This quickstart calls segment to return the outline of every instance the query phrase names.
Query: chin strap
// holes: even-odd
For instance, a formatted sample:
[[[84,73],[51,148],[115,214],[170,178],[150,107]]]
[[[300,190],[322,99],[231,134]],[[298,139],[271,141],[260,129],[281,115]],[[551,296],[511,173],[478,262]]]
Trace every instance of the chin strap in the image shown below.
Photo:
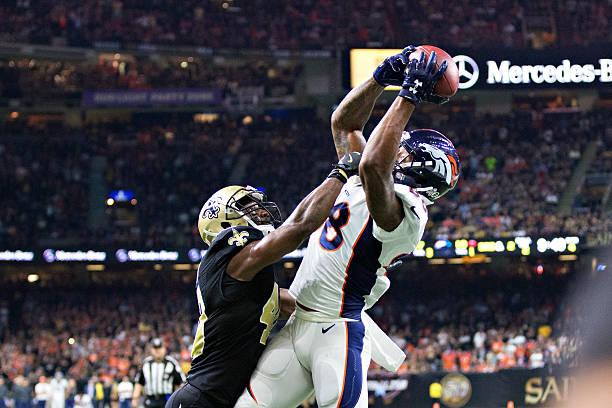
[[[421,197],[424,201],[426,205],[432,205],[433,201],[428,198],[424,193],[433,189],[431,186],[427,187],[422,187],[415,181],[413,177],[404,174],[399,171],[394,170],[393,174],[395,183],[406,185],[412,188],[421,195]]]
[[[427,187],[425,188],[417,188],[415,189],[420,195],[424,202],[427,206],[432,205],[434,202],[425,195],[421,193],[432,189],[432,187]]]
[[[396,164],[393,171],[393,176],[395,183],[403,184],[413,188],[417,188],[419,186],[416,182],[413,177],[407,175],[402,173],[400,167]]]
[[[272,225],[268,224],[263,224],[265,225],[254,225],[254,227],[262,232],[264,236],[265,236],[274,231],[275,229],[276,228]]]
[[[270,233],[275,230],[275,229],[274,225],[270,224],[261,224],[261,225],[254,222],[251,218],[247,216],[243,216],[244,218],[250,226],[257,229],[262,232],[264,236],[268,235]]]

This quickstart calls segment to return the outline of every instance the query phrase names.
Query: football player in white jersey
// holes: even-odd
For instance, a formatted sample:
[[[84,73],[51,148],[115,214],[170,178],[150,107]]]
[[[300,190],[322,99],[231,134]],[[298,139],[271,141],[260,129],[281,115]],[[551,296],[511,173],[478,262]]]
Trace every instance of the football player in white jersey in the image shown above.
[[[384,269],[400,256],[412,252],[421,238],[427,221],[427,206],[455,186],[459,173],[459,159],[451,142],[439,132],[427,129],[403,132],[416,106],[423,100],[439,103],[446,101],[433,93],[433,86],[446,70],[445,62],[436,70],[434,52],[426,63],[424,56],[409,62],[407,57],[414,48],[407,47],[402,53],[389,58],[378,67],[373,77],[351,91],[332,115],[332,130],[338,155],[342,156],[360,140],[364,145],[362,130],[370,115],[374,104],[386,85],[402,85],[398,96],[372,134],[363,152],[358,176],[353,176],[342,189],[326,222],[310,236],[305,256],[289,291],[296,300],[296,311],[281,331],[265,349],[248,386],[235,407],[292,408],[315,392],[318,407],[367,407],[367,371],[371,357],[385,368],[396,370],[405,358],[404,354],[372,321],[365,312],[390,286]]]

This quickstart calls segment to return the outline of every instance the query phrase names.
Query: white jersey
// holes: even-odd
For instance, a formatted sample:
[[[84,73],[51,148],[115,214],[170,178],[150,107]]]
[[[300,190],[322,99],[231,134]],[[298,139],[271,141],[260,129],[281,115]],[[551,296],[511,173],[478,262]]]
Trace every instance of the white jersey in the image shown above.
[[[370,307],[385,293],[389,286],[385,267],[391,264],[398,257],[412,252],[422,237],[428,216],[424,200],[416,191],[405,185],[395,184],[395,192],[403,202],[405,217],[399,226],[391,232],[386,231],[376,225],[369,213],[366,202],[365,192],[358,176],[353,176],[343,187],[326,222],[310,236],[305,255],[289,292],[301,305],[314,309],[329,317],[355,319],[359,320],[363,309]]]
[[[35,398],[39,401],[47,401],[51,399],[51,386],[49,383],[45,382],[39,382],[39,383],[35,385],[34,390],[35,394]]]
[[[47,405],[51,408],[64,408],[65,406],[66,395],[65,395],[68,385],[68,381],[62,377],[58,379],[54,378],[50,381],[51,397],[48,401],[51,403]]]
[[[120,402],[129,399],[131,399],[134,387],[134,385],[129,381],[123,381],[118,384],[117,388],[118,398]]]

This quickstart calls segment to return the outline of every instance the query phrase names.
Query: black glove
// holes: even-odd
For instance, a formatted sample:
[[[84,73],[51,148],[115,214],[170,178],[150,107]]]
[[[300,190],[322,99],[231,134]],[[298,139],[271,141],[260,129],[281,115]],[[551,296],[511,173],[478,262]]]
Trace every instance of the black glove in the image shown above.
[[[404,72],[408,63],[409,55],[416,50],[416,46],[410,45],[403,49],[401,53],[388,57],[377,67],[373,74],[373,77],[380,85],[385,87],[389,85],[401,86],[404,80]]]
[[[344,155],[336,165],[334,165],[334,169],[330,173],[327,178],[335,178],[339,180],[345,184],[349,178],[354,175],[357,175],[359,171],[359,165],[361,157],[361,153],[357,152],[351,152]]]
[[[408,68],[400,91],[398,95],[408,100],[416,106],[423,100],[430,101],[438,101],[436,103],[443,103],[438,95],[435,95],[433,88],[437,82],[442,76],[447,68],[447,64],[445,60],[437,70],[436,67],[436,54],[434,50],[429,57],[426,65],[425,60],[425,53],[422,52],[419,60],[413,59],[409,62]]]

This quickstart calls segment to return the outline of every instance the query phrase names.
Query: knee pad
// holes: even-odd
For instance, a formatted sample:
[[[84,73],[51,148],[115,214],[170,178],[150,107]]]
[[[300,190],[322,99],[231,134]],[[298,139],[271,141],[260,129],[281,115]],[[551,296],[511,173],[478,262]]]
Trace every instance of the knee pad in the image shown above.
[[[276,394],[283,391],[278,388],[278,385],[284,377],[291,376],[291,364],[297,364],[295,355],[292,349],[277,349],[272,353],[268,354],[264,353],[257,368],[253,374],[249,385],[257,401],[256,405],[247,405],[252,403],[245,398],[245,404],[240,406],[241,408],[255,406],[263,408],[274,407],[278,396]],[[249,394],[249,399],[252,399]]]
[[[368,380],[362,376],[361,366],[360,353],[354,350],[348,350],[349,354],[346,367],[332,364],[332,362],[323,361],[318,364],[317,378],[315,381],[315,388],[318,402],[320,407],[335,406],[341,398],[343,402],[342,407],[354,407],[357,403],[361,395],[363,382]]]
[[[344,378],[344,367],[336,367],[330,362],[322,361],[317,364],[314,374],[314,382],[317,404],[324,407],[330,404],[336,403],[340,397],[343,385],[342,382]]]
[[[261,358],[259,363],[255,371],[258,373],[271,378],[278,378],[284,376],[290,365],[296,357],[294,351],[291,349],[278,349],[271,353],[264,353]]]

